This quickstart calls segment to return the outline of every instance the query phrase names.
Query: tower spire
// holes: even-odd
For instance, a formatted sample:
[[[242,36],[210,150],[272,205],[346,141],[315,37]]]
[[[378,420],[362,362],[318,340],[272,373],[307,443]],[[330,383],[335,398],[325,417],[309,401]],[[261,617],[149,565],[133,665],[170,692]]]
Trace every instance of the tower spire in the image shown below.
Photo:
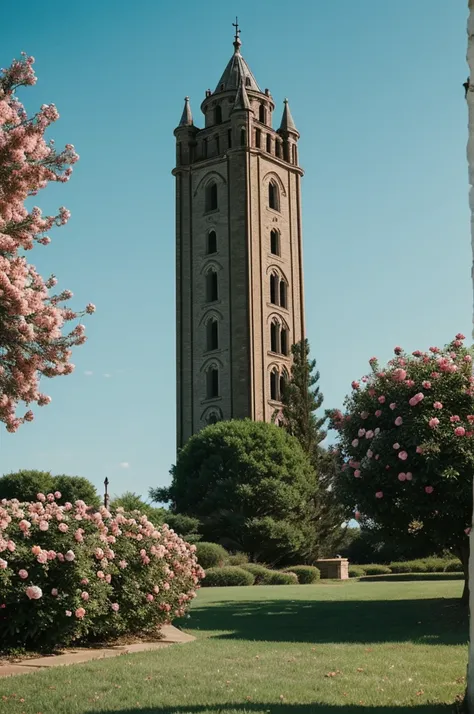
[[[234,41],[233,46],[234,44],[235,53],[239,53],[242,43],[240,39],[241,30],[240,30],[238,22],[238,17],[236,17],[236,21],[232,24],[235,29]]]
[[[185,103],[179,126],[193,126],[193,119],[190,104],[189,98],[187,95],[184,99]]]
[[[290,110],[289,105],[288,99],[285,98],[284,103],[284,108],[280,127],[280,131],[291,132],[299,135],[297,130]]]

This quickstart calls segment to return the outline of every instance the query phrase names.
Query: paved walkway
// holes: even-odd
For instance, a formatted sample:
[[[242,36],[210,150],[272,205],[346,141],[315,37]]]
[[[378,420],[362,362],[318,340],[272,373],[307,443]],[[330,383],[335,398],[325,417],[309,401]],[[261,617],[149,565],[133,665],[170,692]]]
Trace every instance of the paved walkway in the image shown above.
[[[65,650],[62,655],[53,655],[32,659],[27,659],[17,663],[0,662],[0,677],[25,674],[56,666],[62,666],[87,662],[93,660],[113,657],[121,655],[161,649],[173,644],[181,644],[194,641],[196,638],[179,630],[172,625],[162,627],[162,639],[155,642],[138,642],[134,644],[99,648],[81,648]]]

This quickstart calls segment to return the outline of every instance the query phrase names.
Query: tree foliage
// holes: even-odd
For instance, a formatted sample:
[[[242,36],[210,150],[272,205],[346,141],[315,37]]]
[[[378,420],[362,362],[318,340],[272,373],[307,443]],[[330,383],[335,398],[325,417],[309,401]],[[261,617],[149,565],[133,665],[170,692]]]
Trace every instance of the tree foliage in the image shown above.
[[[454,340],[443,349],[431,347],[428,352],[415,351],[409,356],[399,347],[395,347],[395,356],[383,370],[375,358],[370,359],[371,373],[352,384],[352,393],[345,401],[345,413],[335,410],[331,415],[331,425],[338,430],[340,454],[342,465],[337,484],[337,493],[346,505],[348,514],[352,512],[364,523],[375,524],[386,537],[397,539],[399,535],[422,538],[440,548],[454,548],[467,566],[468,538],[472,517],[472,483],[474,467],[474,383],[471,354],[463,345],[464,335],[458,334]]]
[[[304,543],[308,504],[317,487],[314,470],[297,440],[273,424],[243,420],[222,422],[208,427],[192,437],[178,455],[177,463],[172,470],[172,482],[170,488],[153,490],[153,496],[156,501],[170,502],[172,511],[198,518],[201,522],[200,530],[206,540],[218,542],[231,550],[240,550],[259,560],[270,563],[278,562],[298,551]]]
[[[58,503],[63,504],[69,502],[74,504],[76,500],[81,500],[97,508],[100,504],[100,499],[95,487],[88,479],[82,477],[62,475],[54,476],[49,472],[34,470],[22,470],[17,472],[8,474],[0,477],[0,499],[16,499],[22,502],[35,501],[38,493],[58,493],[62,494],[56,499]]]

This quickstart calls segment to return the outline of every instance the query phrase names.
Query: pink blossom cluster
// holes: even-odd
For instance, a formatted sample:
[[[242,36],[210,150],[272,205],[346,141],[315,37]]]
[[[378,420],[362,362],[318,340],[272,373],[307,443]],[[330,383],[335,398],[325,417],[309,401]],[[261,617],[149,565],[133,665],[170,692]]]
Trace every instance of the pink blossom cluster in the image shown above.
[[[166,525],[157,527],[144,516],[126,513],[120,508],[114,514],[103,507],[98,510],[91,509],[82,500],[60,506],[56,501],[62,494],[46,494],[38,494],[36,502],[21,503],[16,500],[0,500],[0,604],[5,613],[0,615],[0,635],[3,620],[14,617],[17,604],[22,601],[43,602],[48,610],[81,623],[81,627],[94,631],[94,616],[106,607],[117,617],[125,618],[132,607],[128,599],[130,591],[142,602],[153,608],[148,617],[149,622],[183,616],[205,574],[197,562],[195,546],[187,543]],[[133,588],[123,586],[124,579],[122,573],[133,580]],[[122,552],[128,553],[128,561],[121,557]],[[71,577],[77,586],[71,589]]]
[[[34,243],[46,245],[51,241],[47,233],[52,227],[66,224],[71,214],[65,207],[60,207],[56,216],[43,216],[38,206],[28,210],[25,205],[27,199],[52,182],[67,182],[72,172],[72,167],[79,157],[71,143],[59,152],[55,150],[53,141],[46,142],[44,135],[46,129],[59,118],[56,106],[44,104],[32,118],[28,118],[25,109],[16,96],[17,88],[35,85],[36,79],[33,68],[34,58],[22,53],[22,59],[13,61],[9,68],[0,71],[0,193],[0,421],[4,422],[8,431],[15,432],[23,422],[33,421],[33,413],[30,409],[21,417],[15,416],[19,403],[45,405],[52,401],[38,389],[41,376],[51,377],[70,374],[75,367],[70,361],[71,347],[85,343],[84,326],[79,324],[66,335],[61,334],[64,324],[85,314],[95,312],[92,304],[79,314],[61,304],[73,296],[69,290],[51,296],[49,291],[58,283],[54,275],[45,281],[31,264],[27,263],[22,251],[33,249]]]

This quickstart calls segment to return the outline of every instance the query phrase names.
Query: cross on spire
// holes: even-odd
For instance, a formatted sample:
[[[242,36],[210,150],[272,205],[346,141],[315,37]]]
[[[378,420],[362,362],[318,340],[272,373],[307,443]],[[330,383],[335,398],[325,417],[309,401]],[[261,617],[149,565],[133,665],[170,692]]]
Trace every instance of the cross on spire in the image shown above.
[[[236,52],[239,51],[241,44],[242,44],[240,38],[241,31],[239,27],[238,18],[237,16],[236,18],[236,22],[231,25],[235,28],[234,43],[233,42],[234,46]]]

